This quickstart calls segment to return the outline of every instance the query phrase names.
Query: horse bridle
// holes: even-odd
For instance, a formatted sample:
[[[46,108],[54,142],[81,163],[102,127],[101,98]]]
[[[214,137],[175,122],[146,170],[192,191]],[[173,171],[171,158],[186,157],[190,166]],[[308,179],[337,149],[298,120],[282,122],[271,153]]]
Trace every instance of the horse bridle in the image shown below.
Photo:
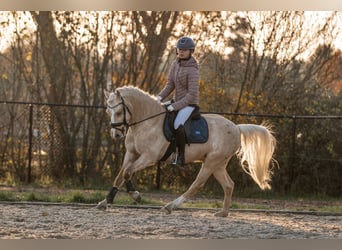
[[[167,113],[167,111],[164,111],[148,117],[139,121],[135,122],[134,122],[130,124],[127,122],[126,113],[127,111],[132,117],[132,114],[127,105],[126,105],[124,100],[123,97],[119,97],[121,98],[121,102],[114,106],[111,106],[107,105],[107,108],[115,110],[114,109],[117,107],[121,105],[123,106],[123,111],[124,117],[122,122],[111,123],[111,128],[118,130],[124,135],[125,135],[125,133],[124,128],[119,128],[124,125],[127,133],[129,127],[136,125],[148,120],[159,116],[163,114]]]
[[[121,102],[116,105],[112,106],[107,106],[108,108],[113,110],[117,107],[121,105],[123,106],[123,113],[124,117],[122,122],[119,122],[111,123],[111,128],[118,130],[124,135],[125,133],[124,128],[121,128],[121,126],[125,125],[126,131],[127,131],[130,125],[127,121],[126,114],[127,111],[131,116],[132,114],[128,107],[125,103],[124,99],[121,96]]]

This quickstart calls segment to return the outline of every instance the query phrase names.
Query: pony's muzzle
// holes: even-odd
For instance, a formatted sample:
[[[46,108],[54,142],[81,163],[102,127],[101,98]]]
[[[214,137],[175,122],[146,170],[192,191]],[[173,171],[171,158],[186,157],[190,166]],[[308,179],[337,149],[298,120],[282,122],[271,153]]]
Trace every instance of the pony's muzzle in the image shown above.
[[[120,139],[124,137],[125,135],[125,131],[124,133],[125,128],[120,129],[116,128],[111,128],[111,137],[114,139]]]

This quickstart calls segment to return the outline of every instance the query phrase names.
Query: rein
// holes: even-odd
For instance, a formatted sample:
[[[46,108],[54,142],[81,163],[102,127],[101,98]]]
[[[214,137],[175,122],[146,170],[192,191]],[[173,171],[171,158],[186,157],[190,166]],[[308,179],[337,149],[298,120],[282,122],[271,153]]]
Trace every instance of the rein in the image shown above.
[[[168,111],[164,111],[159,113],[158,113],[149,117],[143,119],[139,121],[129,124],[127,125],[132,126],[133,126],[143,122],[154,118],[166,113]]]
[[[126,110],[131,116],[132,114],[128,107],[125,103],[124,99],[121,96],[121,102],[114,106],[108,106],[109,109],[114,109],[119,106],[122,105],[123,105],[124,119],[122,122],[111,123],[111,127],[115,129],[117,129],[123,132],[123,128],[120,129],[119,127],[123,125],[128,129],[129,127],[134,126],[143,122],[154,118],[166,113],[168,111],[164,111],[148,117],[136,122],[130,124],[127,122],[126,115]]]

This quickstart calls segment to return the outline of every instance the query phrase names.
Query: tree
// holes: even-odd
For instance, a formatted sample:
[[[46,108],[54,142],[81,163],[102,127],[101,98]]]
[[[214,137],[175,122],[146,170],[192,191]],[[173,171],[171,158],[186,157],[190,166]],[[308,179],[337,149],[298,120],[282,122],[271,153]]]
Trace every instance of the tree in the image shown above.
[[[318,76],[318,81],[323,84],[324,88],[332,89],[333,93],[337,95],[339,93],[342,91],[342,72],[338,69],[342,68],[342,51],[337,49],[329,59],[324,65],[323,67],[319,69]]]
[[[137,61],[141,63],[137,65],[136,70],[131,70],[132,74],[136,73],[132,80],[141,88],[151,92],[158,90],[160,84],[163,79],[163,72],[166,66],[167,60],[163,59],[164,54],[169,55],[172,53],[166,52],[167,42],[174,30],[179,13],[170,11],[162,12],[154,12],[134,11],[132,17],[134,26],[133,27],[134,41],[140,41],[143,46],[140,56]],[[140,77],[139,81],[137,75],[141,76]],[[133,60],[132,59],[133,64],[136,60]],[[132,43],[132,48],[135,47]]]
[[[58,104],[67,103],[68,99],[67,96],[68,84],[71,80],[71,76],[72,70],[67,59],[63,54],[63,50],[64,46],[57,36],[53,21],[52,13],[46,11],[36,12],[32,11],[31,14],[37,25],[40,40],[42,55],[50,82],[47,93],[47,99],[49,103]],[[50,135],[51,143],[49,158],[53,167],[53,172],[56,177],[64,173],[68,176],[73,176],[75,168],[75,145],[73,144],[72,137],[68,130],[69,117],[66,115],[67,111],[59,108],[51,107],[50,131],[54,131],[54,133]]]
[[[274,12],[247,13],[247,29],[243,29],[239,36],[247,37],[248,41],[243,60],[244,64],[244,76],[242,80],[239,97],[235,107],[235,111],[248,108],[247,103],[258,103],[259,107],[268,112],[269,104],[277,100],[281,112],[296,112],[297,107],[301,107],[300,102],[302,98],[303,88],[309,85],[315,77],[318,69],[322,67],[329,58],[329,48],[333,41],[332,35],[332,30],[336,28],[333,24],[335,13],[326,17],[324,22],[314,29],[304,29],[306,17],[304,12],[282,12],[276,11]],[[309,49],[320,46],[322,40],[326,42],[325,48],[328,49],[317,55],[309,67],[304,61]],[[284,91],[289,94],[284,97]]]

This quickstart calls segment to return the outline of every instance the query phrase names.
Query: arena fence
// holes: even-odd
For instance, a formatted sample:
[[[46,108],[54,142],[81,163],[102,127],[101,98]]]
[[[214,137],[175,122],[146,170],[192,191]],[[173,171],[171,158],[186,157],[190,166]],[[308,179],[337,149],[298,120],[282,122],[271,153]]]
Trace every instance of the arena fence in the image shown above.
[[[98,173],[110,179],[118,172],[124,153],[122,142],[116,143],[109,137],[109,121],[105,112],[105,106],[53,104],[49,103],[35,103],[8,101],[0,101],[0,145],[1,149],[0,162],[0,178],[5,179],[9,173],[19,179],[29,183],[42,176],[50,176],[57,173],[68,174],[68,167],[61,167],[60,159],[67,160],[73,171],[88,179],[93,177],[94,173]],[[243,123],[251,123],[258,124],[267,121],[273,125],[273,129],[278,142],[275,157],[281,167],[275,170],[275,182],[279,183],[278,191],[288,192],[295,189],[302,189],[308,192],[314,188],[316,191],[334,195],[342,193],[342,185],[340,181],[342,174],[342,154],[341,150],[342,126],[342,116],[288,115],[258,114],[246,113],[216,113],[224,116],[238,124]],[[58,120],[64,114],[71,118],[64,123]],[[158,169],[156,185],[160,188],[160,169]],[[68,143],[61,136],[68,135]],[[69,154],[68,158],[64,158],[64,154]],[[55,162],[59,166],[53,166]],[[49,158],[54,158],[54,162]]]

